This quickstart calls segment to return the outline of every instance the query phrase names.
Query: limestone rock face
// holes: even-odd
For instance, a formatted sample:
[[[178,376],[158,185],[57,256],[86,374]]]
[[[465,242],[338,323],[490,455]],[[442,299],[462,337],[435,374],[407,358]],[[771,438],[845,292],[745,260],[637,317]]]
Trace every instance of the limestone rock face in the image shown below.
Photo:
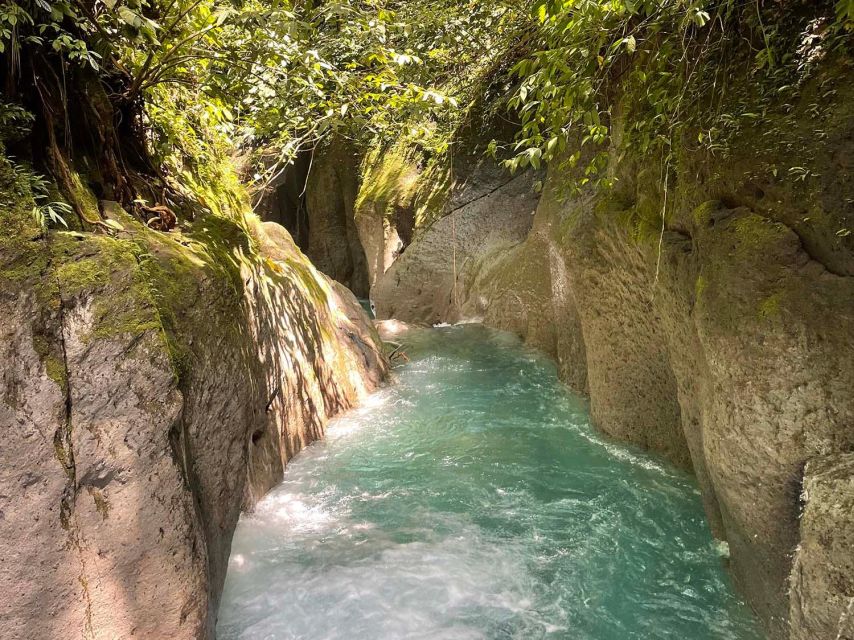
[[[643,447],[695,472],[713,535],[729,543],[733,579],[775,640],[837,640],[851,636],[853,590],[850,451],[854,450],[854,252],[850,234],[852,197],[849,161],[854,118],[850,112],[851,88],[835,83],[844,96],[830,106],[823,126],[831,133],[820,149],[808,128],[789,130],[789,145],[817,158],[816,176],[809,185],[781,177],[777,167],[787,160],[745,139],[736,144],[726,162],[687,154],[679,160],[667,200],[649,160],[613,153],[609,172],[615,179],[615,189],[568,194],[565,175],[551,169],[530,226],[521,193],[505,196],[507,187],[493,171],[477,188],[487,195],[457,221],[452,214],[422,231],[372,289],[379,313],[416,323],[475,319],[513,332],[556,358],[563,379],[575,390],[588,393],[594,425],[613,437]],[[447,246],[465,229],[456,271],[448,267]],[[810,116],[795,111],[794,118],[806,122]]]
[[[269,186],[255,207],[263,220],[277,222],[286,228],[298,246],[321,272],[346,286],[358,296],[364,298],[368,296],[369,289],[367,260],[355,221],[354,209],[359,185],[358,157],[351,145],[337,139],[313,152],[301,155]]]
[[[3,561],[0,565],[0,637],[16,640],[40,638],[212,638],[233,530],[239,515],[280,479],[285,464],[300,448],[322,435],[326,420],[355,403],[380,383],[386,369],[376,332],[351,294],[318,273],[296,248],[283,228],[271,223],[256,227],[253,240],[234,223],[210,218],[197,221],[191,233],[162,235],[135,227],[117,239],[85,234],[53,234],[43,241],[31,227],[0,247],[0,375],[3,381],[0,396],[0,534]]]
[[[394,318],[407,322],[422,322],[433,323],[457,318],[461,299],[461,285],[460,274],[483,253],[495,251],[524,239],[531,227],[538,198],[532,189],[534,174],[526,173],[514,178],[503,177],[503,182],[470,198],[436,222],[399,256],[377,281],[371,292],[378,318]]]
[[[405,246],[393,221],[380,215],[363,215],[357,219],[357,226],[360,239],[366,255],[369,277],[370,291],[398,257]]]
[[[465,319],[476,319],[496,328],[513,332],[555,359],[562,379],[578,393],[588,393],[586,355],[579,315],[569,289],[567,273],[559,247],[542,223],[543,215],[537,215],[532,231],[524,241],[517,244],[499,244],[470,263],[463,273],[464,284],[459,316]],[[547,207],[547,202],[541,201],[540,208]]]
[[[346,286],[358,296],[363,298],[368,296],[368,273],[365,252],[361,244],[355,223],[354,208],[358,190],[358,170],[356,153],[343,144],[335,143],[320,151],[314,161],[306,185],[306,204],[309,221],[309,241],[304,252],[320,271]]]
[[[563,377],[573,388],[590,392],[592,418],[598,427],[614,437],[649,449],[695,471],[713,534],[730,542],[734,580],[769,627],[772,638],[787,638],[787,584],[797,541],[818,538],[809,507],[799,527],[798,497],[805,460],[854,447],[854,399],[849,391],[854,387],[854,281],[828,271],[805,252],[797,236],[788,227],[745,208],[729,209],[713,202],[706,205],[715,221],[684,232],[665,232],[657,282],[655,252],[632,241],[610,213],[594,214],[585,202],[569,202],[558,212],[544,195],[532,232],[523,242],[481,256],[464,276],[462,311],[494,326],[515,332],[558,359]],[[854,574],[840,558],[854,527],[840,515],[837,529],[823,521],[823,552],[804,546],[802,565],[812,569],[803,586],[811,613],[792,618],[792,638],[837,638],[825,629],[820,636],[801,624],[831,592],[849,593],[826,573]],[[840,482],[824,489],[847,501]]]
[[[813,638],[836,638],[843,640],[854,638],[854,453],[829,455],[811,460],[804,471],[803,496],[804,507],[801,522],[801,538],[793,567],[791,585],[792,640],[807,640]]]

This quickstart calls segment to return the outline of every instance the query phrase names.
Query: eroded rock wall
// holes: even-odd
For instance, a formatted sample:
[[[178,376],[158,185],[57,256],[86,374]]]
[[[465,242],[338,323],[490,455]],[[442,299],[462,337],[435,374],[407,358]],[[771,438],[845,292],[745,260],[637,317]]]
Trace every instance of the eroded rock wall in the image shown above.
[[[434,323],[458,319],[468,274],[481,256],[500,253],[525,239],[531,229],[539,197],[533,185],[541,176],[533,170],[514,176],[494,162],[483,158],[483,145],[470,134],[450,165],[418,166],[407,153],[395,148],[371,154],[363,165],[362,189],[357,200],[356,219],[360,236],[368,256],[372,298],[378,318],[393,318],[407,322]]]
[[[308,244],[304,252],[320,271],[346,286],[359,297],[367,297],[369,291],[367,263],[364,249],[361,244],[355,222],[354,208],[358,190],[358,156],[352,148],[336,140],[317,152],[305,188],[305,195],[310,227]]]
[[[426,226],[425,216],[431,219],[440,213],[445,204],[448,173],[444,168],[435,167],[431,170],[420,167],[413,157],[398,146],[376,149],[366,155],[361,164],[362,181],[355,207],[355,221],[359,237],[367,258],[368,276],[371,291],[384,277],[386,272],[411,243],[419,225]]]
[[[497,328],[513,332],[554,358],[558,365],[561,378],[578,393],[588,393],[586,353],[580,316],[570,288],[569,274],[559,245],[553,236],[548,211],[555,205],[547,195],[540,201],[530,234],[522,241],[514,243],[508,238],[469,262],[461,277],[461,306],[455,317],[465,320],[478,320]]]
[[[371,295],[378,317],[399,319],[406,322],[422,322],[435,323],[457,318],[461,292],[460,273],[483,253],[500,251],[510,243],[517,243],[525,238],[532,224],[537,198],[532,189],[533,178],[532,174],[523,174],[502,184],[496,189],[465,203],[436,222],[412,245],[398,257],[373,287]]]
[[[317,273],[278,224],[252,225],[251,234],[235,222],[208,215],[181,233],[161,234],[139,228],[115,206],[105,206],[127,229],[115,238],[90,234],[52,233],[45,237],[31,222],[27,207],[10,203],[1,210],[7,235],[0,246],[0,334],[2,455],[0,517],[3,562],[0,568],[0,636],[11,640],[41,638],[212,638],[233,530],[239,515],[280,479],[285,463],[302,447],[322,435],[326,420],[353,404],[380,383],[386,369],[376,334],[351,293]]]
[[[800,539],[791,576],[791,600],[792,640],[803,640],[826,637],[847,640],[854,637],[854,548],[854,454],[848,453],[820,457],[809,461],[804,472],[803,495],[804,506],[801,521]]]
[[[746,132],[723,159],[684,150],[670,169],[659,159],[614,152],[608,173],[616,178],[616,188],[577,194],[565,188],[566,176],[551,169],[529,230],[525,215],[502,200],[503,181],[491,180],[498,198],[472,213],[478,228],[495,230],[486,242],[478,234],[455,278],[447,278],[446,260],[439,249],[453,237],[450,222],[427,228],[390,268],[373,291],[380,314],[423,323],[474,318],[516,333],[557,359],[563,377],[575,389],[589,392],[594,424],[609,435],[654,451],[696,472],[712,533],[729,544],[734,581],[774,638],[833,640],[851,635],[852,570],[845,558],[853,531],[844,507],[850,502],[849,467],[839,458],[854,450],[854,266],[851,154],[854,126],[850,88],[833,68],[802,88],[802,100],[776,128],[773,146],[764,131]],[[816,87],[833,88],[835,97],[815,118]],[[789,169],[810,165],[809,178]],[[674,173],[666,185],[660,179],[666,170]],[[618,147],[620,122],[614,123]]]
[[[334,139],[318,149],[303,153],[273,181],[257,203],[256,210],[263,220],[277,222],[287,229],[298,246],[321,272],[344,285],[360,297],[367,297],[369,292],[368,264],[355,221],[354,209],[359,187],[358,154],[351,145],[339,139]]]

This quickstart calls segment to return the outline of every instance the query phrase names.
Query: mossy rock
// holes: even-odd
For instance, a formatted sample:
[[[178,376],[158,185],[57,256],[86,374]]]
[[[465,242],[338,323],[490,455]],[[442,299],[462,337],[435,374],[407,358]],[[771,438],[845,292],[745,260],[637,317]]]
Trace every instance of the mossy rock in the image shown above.
[[[778,244],[787,231],[784,225],[771,221],[760,216],[751,214],[737,218],[731,224],[738,242],[737,249],[738,254],[761,252],[764,248]]]
[[[33,348],[41,361],[44,365],[47,376],[59,386],[63,393],[67,393],[68,382],[67,370],[61,354],[59,346],[50,340],[44,335],[34,330],[32,340]]]
[[[406,207],[410,206],[418,187],[420,173],[417,166],[411,157],[411,153],[398,145],[389,149],[380,148],[375,150],[366,157],[362,166],[362,185],[355,204],[356,216],[367,215],[387,215],[396,207]]]
[[[786,297],[786,292],[780,291],[768,296],[761,301],[758,306],[758,316],[762,319],[771,320],[780,317],[782,305]]]
[[[355,208],[355,218],[369,216],[391,218],[401,211],[411,212],[415,232],[429,226],[444,215],[453,182],[453,174],[448,156],[443,155],[424,162],[417,150],[398,145],[388,148],[376,149],[365,158],[362,165],[362,186],[357,197]]]
[[[693,221],[696,226],[701,227],[709,226],[712,221],[714,213],[722,207],[722,203],[718,200],[708,200],[695,208],[692,212],[691,216]]]

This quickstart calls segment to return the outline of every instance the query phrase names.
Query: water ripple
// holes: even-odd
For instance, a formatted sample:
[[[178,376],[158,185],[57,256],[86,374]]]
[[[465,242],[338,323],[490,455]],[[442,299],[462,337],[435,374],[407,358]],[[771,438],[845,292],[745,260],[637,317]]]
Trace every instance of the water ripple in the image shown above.
[[[240,522],[235,537],[216,635],[223,640],[417,640],[565,639],[570,640],[756,640],[759,636],[752,616],[733,594],[702,514],[699,494],[692,479],[657,459],[602,439],[590,429],[585,401],[569,394],[557,381],[553,365],[508,335],[471,325],[412,331],[402,337],[412,362],[395,370],[395,383],[329,427],[327,439],[308,448],[289,464],[284,482]]]

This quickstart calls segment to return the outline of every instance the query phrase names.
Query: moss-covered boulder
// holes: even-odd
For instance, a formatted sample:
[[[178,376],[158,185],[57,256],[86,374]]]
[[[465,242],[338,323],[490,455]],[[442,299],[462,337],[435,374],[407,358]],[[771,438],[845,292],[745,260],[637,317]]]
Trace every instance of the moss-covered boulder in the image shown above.
[[[0,637],[11,638],[155,637],[196,639],[212,637],[232,536],[239,515],[280,479],[285,463],[302,447],[322,435],[326,420],[355,403],[380,383],[386,369],[376,333],[353,296],[317,272],[281,227],[238,216],[200,215],[180,232],[163,234],[146,229],[112,203],[99,203],[106,216],[120,222],[125,230],[111,235],[43,230],[31,220],[32,201],[2,172],[4,234],[0,248],[0,418],[2,447],[0,539],[4,540],[0,587],[6,597],[0,608]]]

